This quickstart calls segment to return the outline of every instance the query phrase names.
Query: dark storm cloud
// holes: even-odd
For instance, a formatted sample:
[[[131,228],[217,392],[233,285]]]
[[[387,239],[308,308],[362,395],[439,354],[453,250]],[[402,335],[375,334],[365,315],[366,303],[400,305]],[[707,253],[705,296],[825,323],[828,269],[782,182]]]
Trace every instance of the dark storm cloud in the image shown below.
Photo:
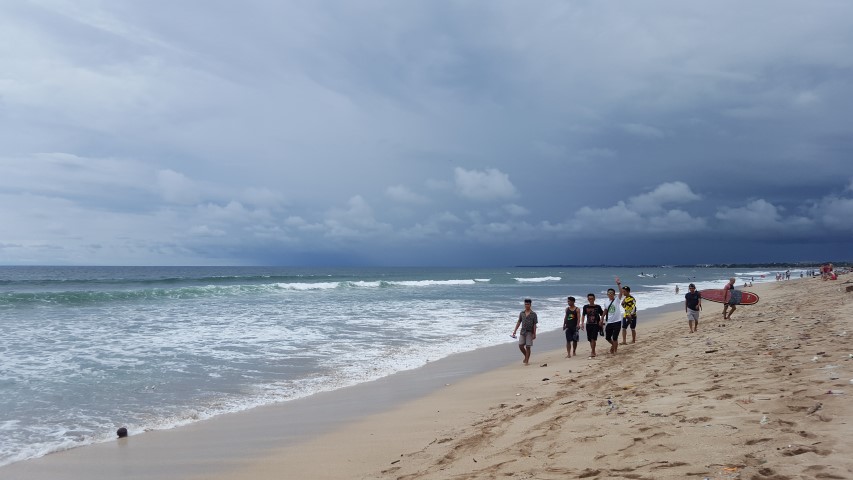
[[[853,229],[853,117],[853,5],[839,1],[819,2],[538,2],[535,8],[516,2],[174,2],[154,8],[140,2],[42,0],[0,5],[0,220],[4,225],[0,263],[190,263],[364,264],[653,263],[850,258]]]

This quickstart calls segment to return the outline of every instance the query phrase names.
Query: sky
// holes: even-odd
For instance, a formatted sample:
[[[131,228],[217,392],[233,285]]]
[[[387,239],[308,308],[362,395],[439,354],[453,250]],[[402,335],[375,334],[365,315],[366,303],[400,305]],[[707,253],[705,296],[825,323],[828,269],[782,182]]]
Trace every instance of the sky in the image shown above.
[[[578,264],[681,264],[853,260],[853,3],[847,0],[665,1],[472,1],[101,0],[15,0],[0,2],[0,265],[155,265],[482,266]]]

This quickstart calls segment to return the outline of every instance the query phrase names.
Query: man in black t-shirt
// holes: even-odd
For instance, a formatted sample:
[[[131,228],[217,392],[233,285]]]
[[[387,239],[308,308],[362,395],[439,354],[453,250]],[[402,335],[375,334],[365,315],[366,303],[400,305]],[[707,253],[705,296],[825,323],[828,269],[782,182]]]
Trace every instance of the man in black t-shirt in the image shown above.
[[[567,297],[568,306],[565,310],[563,329],[565,333],[566,339],[567,358],[571,358],[572,354],[577,355],[576,349],[579,338],[578,327],[580,321],[581,309],[575,305],[575,298],[572,296]]]
[[[689,292],[685,296],[685,309],[691,333],[695,333],[698,329],[698,325],[699,313],[701,309],[701,294],[696,289],[695,285],[692,283],[688,286]]]
[[[604,312],[601,306],[595,304],[595,295],[592,293],[588,293],[588,304],[583,307],[582,316],[582,326],[585,325],[587,334],[587,338],[590,343],[591,349],[591,357],[596,357],[596,343],[601,326],[602,318]]]

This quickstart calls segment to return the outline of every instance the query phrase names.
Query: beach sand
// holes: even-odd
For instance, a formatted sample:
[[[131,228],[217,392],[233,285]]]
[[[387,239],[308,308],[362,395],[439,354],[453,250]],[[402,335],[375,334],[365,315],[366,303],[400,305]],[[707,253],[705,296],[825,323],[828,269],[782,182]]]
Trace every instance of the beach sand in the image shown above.
[[[853,333],[853,293],[843,292],[844,277],[834,282],[809,279],[758,285],[749,289],[762,295],[758,305],[739,307],[732,320],[722,320],[722,305],[705,301],[698,333],[690,334],[683,311],[661,315],[657,322],[638,325],[638,343],[621,347],[618,354],[588,359],[588,343],[579,344],[580,356],[566,359],[564,350],[534,352],[530,366],[514,364],[446,386],[433,393],[392,410],[365,418],[308,442],[276,451],[220,478],[264,479],[285,478],[436,478],[600,478],[656,479],[665,478],[756,479],[853,478],[853,383],[853,349],[848,342]],[[597,350],[607,352],[606,342],[600,341]]]
[[[599,339],[597,359],[588,359],[589,344],[580,342],[577,357],[566,359],[560,332],[543,332],[535,344],[530,366],[523,366],[516,346],[511,343],[473,354],[460,355],[388,380],[220,418],[169,431],[151,432],[115,442],[76,449],[0,468],[0,478],[288,479],[534,478],[725,479],[853,478],[853,403],[853,350],[847,340],[853,333],[853,293],[844,292],[846,276],[835,282],[807,279],[758,285],[748,289],[762,296],[758,305],[739,307],[732,320],[722,320],[720,304],[705,302],[698,333],[690,334],[682,307],[673,312],[640,318],[637,343],[621,346],[618,355],[607,355],[607,343]]]

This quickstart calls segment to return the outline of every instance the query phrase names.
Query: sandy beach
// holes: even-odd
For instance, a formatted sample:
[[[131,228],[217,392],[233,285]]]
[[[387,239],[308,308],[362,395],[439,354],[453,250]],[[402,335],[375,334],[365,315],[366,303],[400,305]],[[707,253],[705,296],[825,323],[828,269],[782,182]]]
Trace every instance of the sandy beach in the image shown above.
[[[565,358],[565,348],[554,348],[559,332],[543,332],[534,347],[530,366],[523,366],[517,348],[511,343],[477,354],[449,359],[444,370],[419,369],[405,374],[416,388],[380,382],[291,405],[284,404],[162,432],[152,432],[112,443],[76,449],[0,469],[0,478],[92,478],[271,479],[294,478],[328,479],[495,478],[658,478],[760,479],[853,478],[853,428],[850,424],[853,365],[848,337],[853,334],[853,293],[844,292],[849,275],[834,281],[807,279],[765,284],[748,289],[762,296],[758,305],[739,307],[731,320],[722,320],[722,305],[705,301],[698,333],[690,334],[683,309],[640,318],[637,343],[621,346],[618,355],[608,355],[605,341],[599,340],[597,359],[588,358],[589,344],[580,342],[577,357]]]
[[[594,360],[587,359],[588,343],[579,344],[579,356],[567,360],[564,349],[534,353],[530,367],[519,362],[445,387],[427,396],[382,414],[374,415],[303,444],[281,450],[218,478],[270,479],[277,478],[540,478],[626,478],[630,479],[701,478],[797,479],[802,478],[853,478],[853,428],[851,424],[853,363],[848,336],[853,335],[852,294],[842,290],[843,277],[834,283],[811,279],[765,284],[749,289],[762,295],[758,305],[740,307],[731,320],[722,320],[720,304],[705,302],[698,333],[690,334],[682,311],[662,315],[653,323],[640,324],[637,344],[622,347],[617,355],[600,355]]]

